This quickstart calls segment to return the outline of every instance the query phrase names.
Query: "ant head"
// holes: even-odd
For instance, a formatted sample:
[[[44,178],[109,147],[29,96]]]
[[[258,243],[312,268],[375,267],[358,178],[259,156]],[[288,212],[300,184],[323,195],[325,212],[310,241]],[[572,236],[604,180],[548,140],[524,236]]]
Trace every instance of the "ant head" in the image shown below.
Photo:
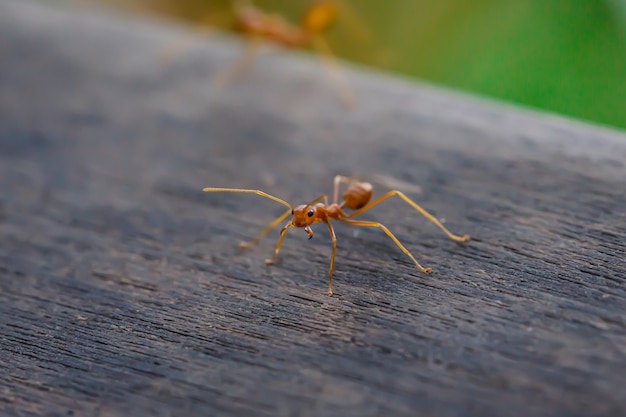
[[[307,227],[316,222],[319,221],[318,212],[316,206],[308,205],[300,205],[292,210],[292,225],[296,227]]]

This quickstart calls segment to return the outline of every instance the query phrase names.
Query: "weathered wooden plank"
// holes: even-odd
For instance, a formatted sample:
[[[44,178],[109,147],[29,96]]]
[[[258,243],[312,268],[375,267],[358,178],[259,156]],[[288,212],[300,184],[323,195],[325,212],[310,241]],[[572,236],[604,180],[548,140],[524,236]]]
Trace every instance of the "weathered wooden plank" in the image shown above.
[[[158,64],[159,51],[176,29],[87,12],[67,11],[24,1],[1,0],[0,5],[0,299],[0,409],[3,415],[461,415],[617,415],[625,413],[626,353],[625,260],[626,210],[626,137],[620,133],[486,102],[351,69],[348,77],[360,100],[358,108],[345,112],[316,62],[289,54],[264,57],[239,84],[217,91],[208,81],[237,57],[239,45],[228,39],[198,39],[190,52],[168,68]],[[331,241],[321,227],[310,242],[300,229],[289,235],[277,266],[262,264],[273,248],[276,232],[249,251],[238,251],[237,241],[252,237],[283,208],[256,196],[202,194],[202,186],[258,187],[296,204],[330,192],[332,177],[339,173],[377,180],[380,195],[392,178],[419,186],[405,191],[459,233],[469,233],[473,239],[467,246],[457,246],[400,201],[388,201],[364,217],[384,222],[433,274],[424,277],[380,231],[336,227],[339,238],[334,298],[324,294]]]

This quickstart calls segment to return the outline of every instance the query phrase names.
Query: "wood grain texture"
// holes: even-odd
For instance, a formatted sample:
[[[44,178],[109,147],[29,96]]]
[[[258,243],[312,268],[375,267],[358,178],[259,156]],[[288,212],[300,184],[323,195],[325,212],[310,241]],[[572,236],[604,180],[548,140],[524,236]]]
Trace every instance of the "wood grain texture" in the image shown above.
[[[2,415],[189,416],[193,415],[456,416],[605,416],[626,414],[626,136],[616,132],[494,104],[356,69],[346,71],[360,103],[352,112],[343,109],[317,61],[288,53],[267,55],[237,84],[218,91],[208,81],[236,59],[241,45],[229,38],[195,39],[191,51],[166,67],[157,58],[165,43],[181,34],[180,29],[87,11],[70,11],[23,1],[0,0],[0,408]],[[283,210],[281,206],[256,196],[202,194],[204,186],[260,188],[297,205],[332,190],[332,177],[339,173],[374,181],[377,196],[396,183],[456,233],[470,233],[472,241],[463,247],[452,242],[401,201],[388,201],[363,217],[384,222],[433,274],[423,276],[381,231],[339,227],[334,298],[324,293],[331,243],[323,226],[309,242],[301,229],[289,233],[278,264],[268,268],[262,261],[272,252],[277,230],[250,251],[237,250],[238,241],[250,238]]]

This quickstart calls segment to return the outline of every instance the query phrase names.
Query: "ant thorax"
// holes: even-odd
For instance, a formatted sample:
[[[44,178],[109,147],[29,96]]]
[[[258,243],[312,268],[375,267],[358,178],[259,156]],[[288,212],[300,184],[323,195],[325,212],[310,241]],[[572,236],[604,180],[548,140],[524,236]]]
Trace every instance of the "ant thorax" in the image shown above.
[[[325,208],[327,215],[328,218],[338,219],[338,218],[346,216],[345,215],[345,214],[341,209],[341,208],[338,204],[334,203]]]

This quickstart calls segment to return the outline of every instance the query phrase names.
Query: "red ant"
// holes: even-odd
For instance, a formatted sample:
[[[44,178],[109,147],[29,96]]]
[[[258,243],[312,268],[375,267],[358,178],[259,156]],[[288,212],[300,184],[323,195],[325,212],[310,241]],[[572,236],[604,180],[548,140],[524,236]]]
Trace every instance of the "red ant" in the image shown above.
[[[273,221],[251,241],[239,243],[241,248],[246,248],[256,243],[266,234],[291,214],[292,218],[281,230],[274,251],[273,258],[265,261],[267,265],[275,263],[286,232],[291,227],[303,227],[310,239],[314,236],[310,226],[315,223],[323,222],[327,225],[332,241],[332,250],[329,270],[328,295],[332,297],[332,277],[336,248],[336,236],[330,221],[336,220],[348,225],[380,228],[415,264],[423,273],[430,273],[432,269],[421,266],[413,256],[383,224],[371,221],[352,220],[356,217],[383,201],[395,195],[402,199],[430,221],[436,225],[451,239],[457,242],[465,242],[470,239],[469,235],[458,236],[453,234],[434,217],[398,190],[392,190],[370,203],[373,188],[370,183],[357,181],[337,174],[334,180],[333,203],[329,205],[327,196],[323,195],[304,205],[293,207],[283,200],[259,190],[223,188],[216,188],[208,187],[203,189],[204,192],[222,192],[253,193],[287,206],[289,209]],[[348,185],[342,197],[342,202],[338,204],[339,183],[347,183]],[[349,214],[343,212],[344,207],[355,211]]]
[[[235,24],[235,29],[249,37],[250,41],[247,49],[231,70],[213,80],[223,85],[250,67],[253,58],[262,40],[289,48],[303,48],[312,46],[326,64],[330,74],[339,77],[338,65],[335,61],[330,47],[324,38],[323,35],[337,18],[338,10],[337,5],[334,1],[324,0],[317,0],[305,10],[298,24],[291,23],[278,14],[266,12],[256,7],[248,0],[239,0],[234,4]],[[349,107],[356,103],[352,91],[337,77],[336,81],[340,91],[340,95],[344,104]]]
[[[343,80],[331,48],[328,44],[323,35],[337,19],[340,7],[336,0],[316,0],[305,10],[298,23],[292,23],[279,14],[267,12],[253,5],[251,0],[238,0],[233,2],[234,22],[234,29],[248,37],[249,41],[247,47],[238,60],[232,67],[216,75],[211,81],[218,87],[223,87],[237,78],[251,66],[262,42],[270,43],[288,48],[300,49],[311,47],[315,50],[326,66],[329,73],[333,77],[344,105],[349,108],[355,104],[356,99],[352,91]],[[161,60],[166,64],[172,61],[175,56],[181,53],[181,45],[172,45],[163,51]],[[340,8],[345,11],[345,7]]]
[[[287,21],[280,15],[263,11],[254,6],[250,1],[240,0],[234,4],[235,20],[235,28],[246,35],[263,38],[287,47],[302,47],[315,43],[315,38],[328,29],[336,18],[337,8],[333,2],[329,1],[318,0],[308,7],[303,14],[299,24],[294,24]]]

